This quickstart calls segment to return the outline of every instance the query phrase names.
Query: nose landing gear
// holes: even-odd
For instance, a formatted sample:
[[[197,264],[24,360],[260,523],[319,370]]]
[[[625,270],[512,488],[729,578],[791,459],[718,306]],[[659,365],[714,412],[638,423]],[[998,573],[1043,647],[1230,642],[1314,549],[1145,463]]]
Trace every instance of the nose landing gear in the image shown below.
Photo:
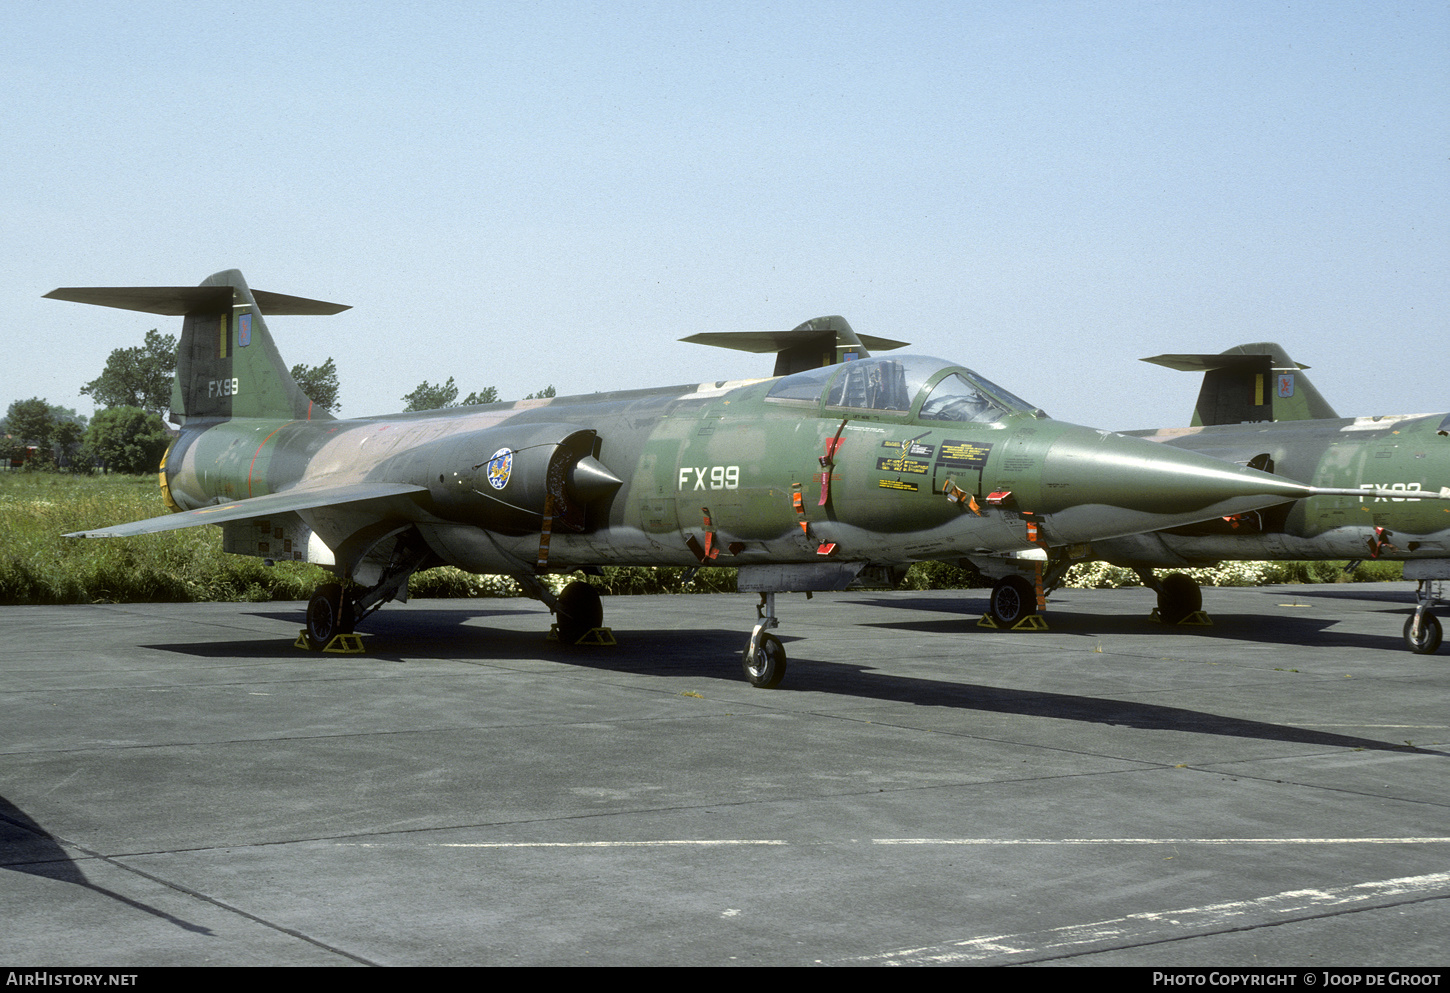
[[[1442,643],[1442,626],[1436,615],[1430,613],[1430,607],[1438,603],[1442,604],[1446,602],[1440,594],[1440,581],[1433,579],[1420,579],[1416,593],[1417,605],[1415,611],[1405,622],[1403,633],[1408,649],[1418,654],[1435,654]]]
[[[775,614],[775,592],[763,592],[757,610],[758,622],[753,629],[742,659],[744,674],[751,685],[760,688],[774,688],[780,684],[786,672],[787,658],[783,645],[779,638],[767,632],[769,628],[779,627],[779,621]]]

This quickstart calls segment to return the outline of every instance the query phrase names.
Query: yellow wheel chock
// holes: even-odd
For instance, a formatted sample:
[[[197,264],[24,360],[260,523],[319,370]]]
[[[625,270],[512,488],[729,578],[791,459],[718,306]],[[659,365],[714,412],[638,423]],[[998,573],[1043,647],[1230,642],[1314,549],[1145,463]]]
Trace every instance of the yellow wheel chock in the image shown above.
[[[333,636],[321,651],[325,653],[336,654],[364,654],[365,650],[359,634],[353,633],[340,633]],[[308,639],[306,630],[302,629],[292,647],[310,651],[311,645]]]
[[[976,626],[992,629],[1019,631],[1045,631],[1049,630],[1048,624],[1043,616],[1039,614],[1032,614],[1023,618],[1009,628],[1004,629],[994,621],[989,611],[983,614]]]
[[[577,645],[616,646],[617,643],[612,633],[612,629],[607,627],[596,627],[586,632],[574,643]],[[552,624],[546,640],[559,641],[558,624]]]
[[[1191,613],[1176,623],[1185,626],[1213,626],[1213,622],[1204,610],[1199,610]],[[1154,608],[1149,616],[1151,620],[1161,623],[1169,623],[1163,620],[1158,609]]]

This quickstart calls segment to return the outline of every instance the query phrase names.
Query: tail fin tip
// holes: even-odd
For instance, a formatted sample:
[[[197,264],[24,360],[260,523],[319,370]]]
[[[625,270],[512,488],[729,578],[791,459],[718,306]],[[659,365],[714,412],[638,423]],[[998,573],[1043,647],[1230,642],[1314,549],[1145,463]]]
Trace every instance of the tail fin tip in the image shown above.
[[[1340,417],[1302,372],[1310,367],[1292,360],[1283,347],[1273,341],[1238,345],[1218,354],[1192,353],[1163,354],[1141,360],[1180,371],[1203,372],[1204,378],[1192,421],[1193,427],[1252,422],[1321,419],[1336,419]]]

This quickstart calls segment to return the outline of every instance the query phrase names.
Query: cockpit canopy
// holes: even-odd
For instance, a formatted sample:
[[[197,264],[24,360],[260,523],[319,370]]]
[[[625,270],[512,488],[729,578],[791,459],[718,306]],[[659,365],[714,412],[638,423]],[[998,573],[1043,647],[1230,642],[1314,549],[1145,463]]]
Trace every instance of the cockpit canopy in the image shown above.
[[[918,420],[991,423],[1010,413],[1042,413],[1032,405],[970,371],[935,358],[919,356],[862,359],[809,370],[780,378],[766,394],[770,400],[823,402],[825,407],[904,415],[910,414],[919,397]]]

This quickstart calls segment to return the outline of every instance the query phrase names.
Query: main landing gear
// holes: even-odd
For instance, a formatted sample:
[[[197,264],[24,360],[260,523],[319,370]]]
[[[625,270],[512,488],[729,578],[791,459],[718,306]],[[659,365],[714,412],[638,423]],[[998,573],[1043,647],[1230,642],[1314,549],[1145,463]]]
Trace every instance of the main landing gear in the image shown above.
[[[405,602],[408,598],[407,585],[409,577],[428,562],[432,554],[424,543],[405,536],[396,543],[375,584],[367,588],[335,582],[323,584],[309,601],[306,614],[307,625],[303,632],[308,648],[325,651],[337,636],[353,634],[357,624],[390,600],[399,599]]]
[[[568,583],[557,598],[554,608],[559,641],[563,644],[572,646],[578,644],[586,635],[602,627],[602,605],[600,596],[596,588],[587,582],[576,581]]]
[[[603,616],[601,597],[596,587],[585,581],[570,581],[556,597],[537,575],[519,573],[512,576],[526,595],[543,603],[555,615],[555,622],[548,637],[567,646],[586,645],[607,646],[616,644],[610,630],[602,626]]]
[[[1034,584],[1023,576],[1013,574],[1000,579],[994,586],[989,601],[989,613],[994,623],[1001,628],[1010,629],[1037,612],[1037,598]]]
[[[1164,624],[1181,624],[1202,610],[1202,596],[1200,586],[1189,576],[1182,573],[1172,573],[1158,580],[1151,569],[1135,569],[1144,585],[1158,593],[1158,617]]]
[[[312,650],[323,650],[336,635],[353,633],[355,623],[354,603],[347,590],[339,583],[328,583],[319,588],[309,602],[306,614],[306,639]]]

